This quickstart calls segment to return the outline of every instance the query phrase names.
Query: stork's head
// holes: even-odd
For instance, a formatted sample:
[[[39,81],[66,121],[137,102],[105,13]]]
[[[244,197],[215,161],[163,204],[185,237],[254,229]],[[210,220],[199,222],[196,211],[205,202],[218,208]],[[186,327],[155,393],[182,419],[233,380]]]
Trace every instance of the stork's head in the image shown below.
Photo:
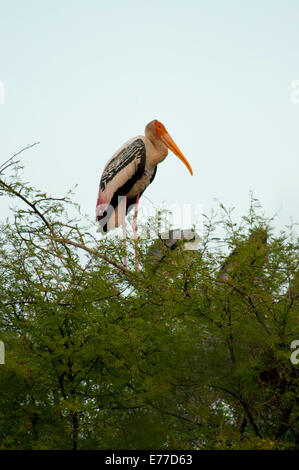
[[[193,174],[192,168],[189,163],[177,146],[176,144],[167,131],[165,127],[161,122],[157,120],[153,120],[146,126],[145,131],[146,136],[150,138],[150,140],[154,141],[158,139],[179,158],[185,164],[189,171],[192,176]]]

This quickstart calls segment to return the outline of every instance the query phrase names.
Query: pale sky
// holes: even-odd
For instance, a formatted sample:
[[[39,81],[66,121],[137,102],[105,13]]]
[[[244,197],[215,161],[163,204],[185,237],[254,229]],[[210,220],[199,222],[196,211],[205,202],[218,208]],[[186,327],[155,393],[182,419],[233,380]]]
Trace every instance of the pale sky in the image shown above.
[[[291,101],[291,83],[299,78],[299,0],[186,0],[116,1],[88,0],[0,0],[0,81],[5,85],[5,103],[0,105],[0,163],[27,144],[40,140],[40,145],[23,154],[25,180],[58,198],[77,183],[76,198],[83,211],[94,217],[99,180],[105,163],[123,142],[143,132],[146,124],[153,119],[161,120],[195,171],[192,178],[182,163],[172,153],[158,167],[156,179],[144,194],[154,202],[201,204],[206,213],[217,207],[216,198],[229,207],[235,206],[237,216],[248,211],[250,190],[261,202],[268,217],[279,211],[277,226],[282,227],[292,220],[298,222],[299,132],[299,105]]]

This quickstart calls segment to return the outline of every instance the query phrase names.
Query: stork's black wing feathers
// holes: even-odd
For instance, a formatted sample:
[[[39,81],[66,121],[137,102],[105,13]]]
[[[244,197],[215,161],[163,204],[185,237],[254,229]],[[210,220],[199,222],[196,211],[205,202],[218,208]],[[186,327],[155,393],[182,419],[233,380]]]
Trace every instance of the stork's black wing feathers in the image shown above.
[[[145,166],[145,145],[142,139],[136,139],[122,150],[113,158],[110,161],[105,168],[101,178],[100,187],[103,192],[105,191],[107,183],[111,181],[119,174],[124,170],[129,172],[131,177],[126,183],[127,185],[130,181],[129,190],[133,186],[136,181],[140,178],[144,170]],[[128,165],[134,161],[134,169],[128,168]],[[124,189],[121,193],[125,194]],[[124,187],[125,185],[121,186]]]
[[[100,188],[97,206],[97,219],[100,223],[104,232],[107,232],[107,221],[110,217],[113,211],[118,205],[120,197],[124,197],[141,177],[145,169],[146,155],[146,150],[144,142],[140,137],[129,143],[114,156],[111,159],[107,164],[103,172],[100,183]],[[109,207],[105,210],[108,203]],[[102,219],[104,223],[101,224]]]
[[[126,213],[128,213],[128,209],[131,208],[133,204],[135,204],[137,197],[133,199],[130,199],[128,200]],[[155,168],[149,184],[151,184],[155,177],[157,170],[157,165]],[[145,190],[146,188],[139,194],[139,197],[141,197],[141,196]]]

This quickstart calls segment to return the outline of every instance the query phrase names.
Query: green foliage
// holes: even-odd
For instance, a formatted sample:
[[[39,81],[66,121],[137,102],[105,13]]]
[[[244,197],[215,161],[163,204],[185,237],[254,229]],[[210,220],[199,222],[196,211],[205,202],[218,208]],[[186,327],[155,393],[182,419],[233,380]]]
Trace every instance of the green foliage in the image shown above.
[[[74,212],[70,197],[55,199],[21,182],[17,174],[6,176],[1,172],[0,195],[8,195],[23,204],[14,210],[12,218],[1,225],[0,252],[0,338],[6,345],[5,365],[0,365],[0,449],[293,449],[299,446],[298,413],[298,367],[290,362],[290,343],[299,338],[298,241],[290,231],[274,236],[270,221],[261,215],[256,201],[252,199],[249,212],[239,225],[232,221],[232,214],[223,207],[219,219],[207,219],[200,249],[196,253],[170,249],[154,266],[148,262],[148,253],[152,245],[151,239],[138,240],[141,271],[135,271],[132,250],[129,269],[124,268],[122,240],[107,237],[97,241],[82,222],[83,216],[69,217],[68,212]],[[147,230],[152,231],[154,222],[149,219]],[[225,235],[217,238],[220,228]],[[9,163],[10,170],[18,167]]]

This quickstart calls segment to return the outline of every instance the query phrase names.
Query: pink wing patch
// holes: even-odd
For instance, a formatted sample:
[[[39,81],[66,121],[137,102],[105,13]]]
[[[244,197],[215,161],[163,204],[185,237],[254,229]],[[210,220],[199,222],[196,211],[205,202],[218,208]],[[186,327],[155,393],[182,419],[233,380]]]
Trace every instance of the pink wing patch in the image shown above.
[[[100,187],[97,200],[96,209],[96,220],[98,220],[98,217],[102,215],[106,209],[109,203],[110,202],[105,201],[103,194]]]

